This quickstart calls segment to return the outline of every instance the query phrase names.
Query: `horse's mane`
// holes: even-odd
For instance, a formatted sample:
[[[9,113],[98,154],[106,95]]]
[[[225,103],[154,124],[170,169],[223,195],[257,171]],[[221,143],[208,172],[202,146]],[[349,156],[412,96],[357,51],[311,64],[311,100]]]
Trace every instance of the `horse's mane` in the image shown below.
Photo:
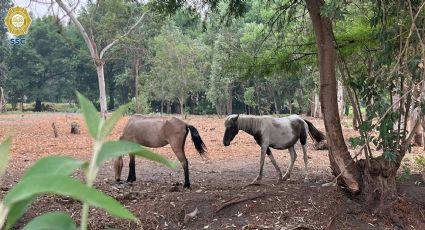
[[[240,115],[237,121],[238,125],[238,128],[245,131],[249,133],[254,132],[261,130],[262,127],[273,124],[272,123],[274,118],[270,116],[265,116],[245,115]],[[235,117],[235,115],[229,115],[226,120],[228,120],[231,118]]]

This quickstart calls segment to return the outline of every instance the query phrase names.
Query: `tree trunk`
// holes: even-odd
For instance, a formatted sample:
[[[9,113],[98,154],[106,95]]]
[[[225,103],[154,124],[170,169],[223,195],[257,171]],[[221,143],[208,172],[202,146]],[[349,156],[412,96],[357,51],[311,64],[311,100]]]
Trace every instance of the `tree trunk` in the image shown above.
[[[279,114],[279,108],[278,107],[276,94],[277,93],[273,92],[273,97],[275,109],[275,114]]]
[[[353,93],[352,89],[348,87],[347,83],[347,79],[350,75],[349,76],[348,68],[342,56],[341,55],[338,61],[338,65],[341,76],[342,79],[351,105],[353,110],[353,127],[356,131],[357,130],[360,124],[361,119],[360,118],[360,109],[357,105],[356,99],[357,100],[355,93]],[[345,75],[347,74],[348,76]]]
[[[344,94],[344,88],[342,82],[343,81],[338,80],[337,85],[338,108],[339,112],[339,116],[342,117],[344,116],[345,109]]]
[[[138,78],[139,74],[140,60],[137,55],[134,57],[133,64],[133,71],[134,89],[135,105],[135,109],[136,113],[140,113],[140,106],[138,102],[138,94],[139,96],[138,87]]]
[[[2,113],[6,111],[6,107],[5,109],[6,104],[6,100],[4,95],[4,91],[2,87],[0,87],[0,113]]]
[[[421,126],[415,127],[417,128],[413,130],[413,127],[417,119],[421,119],[421,115],[420,108],[415,108],[411,111],[410,116],[410,132],[414,132],[413,145],[418,146],[423,146],[424,142],[423,144],[422,128]]]
[[[171,102],[170,101],[166,101],[166,105],[167,109],[166,108],[167,114],[169,114],[171,113]]]
[[[182,117],[184,117],[184,106],[185,100],[184,102],[184,97],[180,97],[179,101],[180,103],[180,112]]]
[[[96,62],[96,69],[98,77],[99,91],[99,100],[101,112],[101,116],[105,118],[106,118],[107,112],[106,90],[105,84],[104,71],[104,61],[100,60]]]
[[[160,109],[161,113],[162,115],[163,113],[164,101],[165,100],[161,99],[161,111]]]
[[[320,9],[324,4],[324,0],[306,0],[306,4],[311,18],[318,48],[318,56],[320,72],[320,97],[329,148],[329,158],[331,163],[331,167],[335,176],[343,172],[340,178],[352,194],[359,192],[360,188],[359,182],[360,176],[359,172],[354,164],[351,164],[352,159],[344,140],[338,111],[337,94],[336,95],[337,85],[335,71],[335,49],[332,31],[332,25],[330,19],[320,15]]]
[[[35,106],[34,111],[37,112],[41,112],[42,110],[42,103],[41,99],[37,98],[35,104]]]
[[[316,93],[314,93],[314,108],[312,114],[313,112],[312,116],[316,118],[322,118],[322,113],[320,99],[318,94]]]
[[[233,100],[233,92],[232,94],[233,89],[233,85],[231,82],[228,87],[228,92],[229,96],[227,100],[227,115],[228,115],[232,114],[233,110],[232,108],[233,108],[232,104]]]

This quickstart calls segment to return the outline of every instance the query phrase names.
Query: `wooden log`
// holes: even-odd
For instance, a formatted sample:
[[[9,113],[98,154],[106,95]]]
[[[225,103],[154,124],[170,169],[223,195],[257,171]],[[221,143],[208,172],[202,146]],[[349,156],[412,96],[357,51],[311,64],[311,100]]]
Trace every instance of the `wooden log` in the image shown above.
[[[55,122],[52,122],[51,127],[52,125],[54,136],[56,139],[58,136],[58,131],[56,127]]]
[[[71,134],[80,134],[80,127],[78,123],[76,122],[72,122],[71,125]]]

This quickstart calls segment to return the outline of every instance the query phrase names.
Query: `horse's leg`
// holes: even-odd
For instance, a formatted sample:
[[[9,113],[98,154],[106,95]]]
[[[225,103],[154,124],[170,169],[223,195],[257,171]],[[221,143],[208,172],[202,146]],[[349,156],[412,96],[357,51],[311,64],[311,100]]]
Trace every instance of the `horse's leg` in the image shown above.
[[[290,153],[291,158],[291,162],[290,165],[285,173],[283,177],[283,180],[285,180],[289,178],[295,161],[297,157],[297,155],[295,151],[294,146],[293,146],[288,149]]]
[[[267,148],[267,152],[266,152],[271,161],[275,168],[279,176],[279,182],[282,181],[283,181],[282,173],[278,165],[277,164],[276,160],[274,158],[274,156],[273,156],[271,151],[270,148]]]
[[[260,181],[262,178],[263,169],[265,157],[267,149],[267,147],[261,147],[260,166],[259,173],[259,174],[253,181],[252,183],[256,183]]]
[[[136,181],[136,177],[135,162],[135,155],[133,154],[129,154],[130,158],[129,167],[129,172],[127,180],[127,182],[132,182]]]
[[[305,175],[304,182],[308,182],[308,166],[307,168],[308,161],[307,150],[306,145],[302,145],[303,152],[303,156],[305,167]]]
[[[114,163],[115,179],[116,181],[120,181],[120,177],[122,172],[123,165],[123,161],[122,156],[121,156],[116,159],[115,159]]]
[[[184,172],[184,188],[190,188],[189,170],[188,165],[189,164],[187,159],[185,155],[184,148],[184,140],[182,141],[177,141],[177,143],[173,142],[170,143],[172,149],[175,154],[180,162],[183,168]]]

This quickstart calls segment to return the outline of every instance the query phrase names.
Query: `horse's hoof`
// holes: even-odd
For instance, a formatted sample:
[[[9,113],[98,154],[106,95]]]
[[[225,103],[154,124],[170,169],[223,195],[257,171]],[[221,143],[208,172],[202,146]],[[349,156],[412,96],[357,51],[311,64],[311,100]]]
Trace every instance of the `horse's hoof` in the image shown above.
[[[183,188],[189,189],[190,187],[190,183],[186,184],[184,184]]]
[[[129,183],[136,181],[136,178],[131,177],[127,179],[127,182],[131,182]]]

